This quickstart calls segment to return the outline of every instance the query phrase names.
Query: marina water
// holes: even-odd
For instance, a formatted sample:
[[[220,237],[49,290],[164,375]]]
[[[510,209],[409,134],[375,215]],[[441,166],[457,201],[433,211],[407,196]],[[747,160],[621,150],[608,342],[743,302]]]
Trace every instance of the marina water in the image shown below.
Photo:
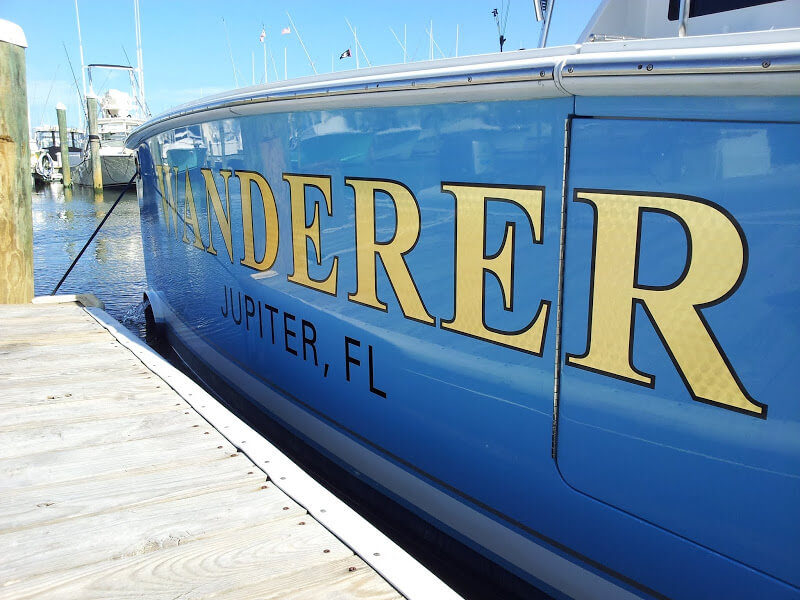
[[[127,192],[60,288],[58,294],[92,293],[105,304],[106,311],[141,338],[145,338],[145,320],[142,299],[146,284],[140,232],[138,199],[135,190]],[[34,237],[34,282],[36,296],[49,295],[119,195],[121,190],[105,190],[102,200],[95,200],[92,188],[76,186],[69,190],[55,183],[33,189],[32,202]]]

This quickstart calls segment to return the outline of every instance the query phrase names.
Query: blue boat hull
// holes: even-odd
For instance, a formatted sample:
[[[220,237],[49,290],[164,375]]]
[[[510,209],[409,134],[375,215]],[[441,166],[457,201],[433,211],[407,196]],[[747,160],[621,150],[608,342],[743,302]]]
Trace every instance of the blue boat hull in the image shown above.
[[[149,296],[157,321],[219,381],[363,480],[511,572],[552,592],[577,597],[798,597],[800,546],[800,414],[790,361],[799,354],[800,240],[800,115],[798,98],[694,98],[690,116],[679,98],[562,98],[264,112],[187,126],[202,141],[202,157],[171,164],[170,130],[148,138],[138,146],[140,205]]]

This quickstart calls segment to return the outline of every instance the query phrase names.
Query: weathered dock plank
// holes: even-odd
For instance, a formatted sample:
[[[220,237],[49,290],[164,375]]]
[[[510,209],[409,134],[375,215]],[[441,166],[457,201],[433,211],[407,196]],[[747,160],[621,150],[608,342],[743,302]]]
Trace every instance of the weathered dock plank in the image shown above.
[[[41,519],[24,528],[9,532],[0,532],[0,547],[16,549],[0,566],[0,578],[30,577],[75,569],[111,558],[115,560],[126,557],[139,556],[153,550],[181,545],[202,537],[249,528],[252,523],[268,524],[281,519],[302,520],[305,511],[295,503],[286,501],[285,496],[272,486],[262,490],[260,483],[219,490],[211,490],[165,501],[136,503],[145,498],[146,488],[139,488],[138,493],[129,493],[125,503],[101,512],[81,516],[79,533],[73,518],[53,520],[46,502],[39,512]],[[47,525],[47,538],[34,548],[29,543],[30,527]],[[290,510],[281,510],[288,505]]]
[[[175,389],[174,374],[169,382],[151,370],[154,359],[108,331],[91,314],[76,304],[0,306],[0,378],[4,382],[0,403],[0,547],[5,551],[0,566],[0,595],[4,598],[361,598],[393,600],[404,597],[394,580],[392,585],[285,491],[236,446],[245,447],[243,424],[231,415],[215,429],[208,414],[200,414]],[[456,597],[424,569],[408,570],[416,564],[376,532],[372,539],[387,544],[386,556],[396,555],[414,580],[403,585],[411,591],[420,589],[419,578],[434,582],[434,597]],[[197,388],[187,394],[213,409],[214,415],[226,415],[223,408]],[[332,514],[349,514],[347,507],[330,506]],[[235,446],[222,433],[236,430]],[[382,553],[363,551],[367,561]],[[360,518],[352,514],[343,521],[357,523]],[[374,534],[359,532],[354,538],[365,539]],[[406,597],[427,597],[416,592]],[[275,454],[278,464],[286,458]],[[315,499],[328,495],[323,489]]]
[[[190,497],[241,487],[248,489],[268,484],[262,471],[254,471],[246,476],[240,469],[233,469],[223,458],[212,462],[176,464],[179,468],[155,470],[142,469],[114,474],[107,477],[68,482],[55,486],[44,483],[40,485],[3,491],[0,495],[2,506],[3,522],[0,535],[31,528],[39,524],[48,524],[122,510],[126,508],[138,509],[151,503],[164,504]],[[148,493],[142,497],[142,490]]]
[[[172,409],[159,412],[122,416],[104,417],[105,422],[102,427],[98,427],[96,420],[83,420],[67,423],[44,423],[39,427],[16,427],[2,432],[3,441],[7,446],[2,454],[5,459],[38,452],[44,447],[54,450],[102,445],[122,440],[134,440],[150,438],[185,430],[185,424],[176,420]],[[0,404],[0,411],[4,410]]]
[[[29,399],[21,387],[10,387],[9,391],[3,390],[8,396],[6,401],[19,400],[16,406],[5,406],[3,412],[3,422],[0,426],[0,431],[24,427],[39,427],[51,421],[60,424],[75,423],[83,421],[122,416],[139,415],[165,411],[180,412],[177,407],[169,403],[171,396],[166,390],[162,392],[152,390],[135,394],[130,394],[123,392],[109,392],[104,398],[101,393],[90,397],[74,394],[57,400],[48,393],[47,401],[43,401],[41,396],[32,398],[31,404],[20,406],[19,402]]]

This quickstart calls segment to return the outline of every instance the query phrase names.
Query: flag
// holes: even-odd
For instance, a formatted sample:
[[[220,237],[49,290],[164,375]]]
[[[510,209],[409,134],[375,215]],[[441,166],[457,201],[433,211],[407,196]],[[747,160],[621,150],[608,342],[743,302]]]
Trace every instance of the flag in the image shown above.
[[[289,34],[291,33],[289,27],[284,27],[281,32],[282,35]]]
[[[262,31],[260,35],[259,41],[262,43],[264,42],[265,38],[265,29],[262,28]]]
[[[339,58],[340,60],[349,57],[351,57],[351,51],[349,48],[341,54]]]

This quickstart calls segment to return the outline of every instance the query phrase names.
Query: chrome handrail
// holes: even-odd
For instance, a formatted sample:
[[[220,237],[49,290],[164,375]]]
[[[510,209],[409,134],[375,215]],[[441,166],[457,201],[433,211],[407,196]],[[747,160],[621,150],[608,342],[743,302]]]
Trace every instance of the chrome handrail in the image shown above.
[[[678,37],[686,37],[687,33],[688,22],[690,11],[690,6],[691,0],[681,0],[680,8],[679,21]]]

